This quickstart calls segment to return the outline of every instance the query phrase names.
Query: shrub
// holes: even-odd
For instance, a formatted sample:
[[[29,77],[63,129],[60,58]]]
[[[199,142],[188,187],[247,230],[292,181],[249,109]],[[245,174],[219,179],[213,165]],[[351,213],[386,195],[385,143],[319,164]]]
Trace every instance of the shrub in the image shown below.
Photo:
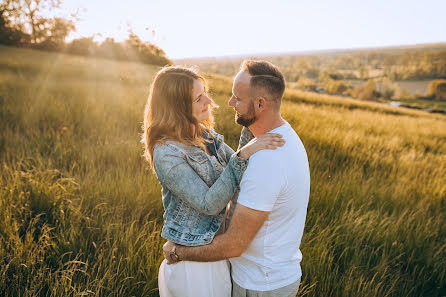
[[[312,79],[304,78],[299,78],[298,82],[297,83],[297,88],[301,90],[308,91],[313,91],[313,92],[317,89],[318,85]]]
[[[383,98],[387,99],[391,99],[396,96],[399,92],[399,87],[397,83],[393,83],[392,81],[387,78],[386,78],[382,80],[380,87],[380,92]]]
[[[442,79],[438,80],[434,80],[429,83],[428,90],[428,95],[434,99],[435,100],[446,100],[446,80]]]
[[[344,83],[345,82],[339,81],[330,80],[327,84],[327,90],[329,94],[334,94],[341,95],[345,93],[349,88],[347,87],[349,86]]]
[[[74,39],[67,45],[66,50],[68,53],[87,56],[89,55],[93,55],[97,50],[98,45],[94,42],[93,37],[84,37],[82,38]]]
[[[404,100],[410,99],[410,96],[408,91],[407,88],[403,88],[399,96],[399,99]]]
[[[362,100],[376,100],[379,95],[378,91],[376,89],[376,85],[374,81],[375,80],[369,79],[365,84],[355,87],[352,92],[352,97],[355,98]]]

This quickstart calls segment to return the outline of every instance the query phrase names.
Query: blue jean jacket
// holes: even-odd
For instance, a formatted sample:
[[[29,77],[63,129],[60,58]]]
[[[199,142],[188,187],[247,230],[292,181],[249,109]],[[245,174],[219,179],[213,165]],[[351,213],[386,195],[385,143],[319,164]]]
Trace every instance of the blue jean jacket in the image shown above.
[[[224,143],[223,137],[212,130],[210,135],[206,130],[203,136],[212,141],[207,147],[225,168],[221,175],[215,169],[209,156],[200,148],[183,144],[179,142],[169,140],[162,144],[156,144],[154,151],[154,168],[158,179],[162,187],[162,198],[165,211],[163,216],[164,224],[161,236],[178,244],[190,246],[203,245],[211,242],[224,219],[225,207],[237,190],[244,172],[247,166],[248,160],[238,157],[230,147]],[[249,140],[249,130],[243,129],[239,148]]]

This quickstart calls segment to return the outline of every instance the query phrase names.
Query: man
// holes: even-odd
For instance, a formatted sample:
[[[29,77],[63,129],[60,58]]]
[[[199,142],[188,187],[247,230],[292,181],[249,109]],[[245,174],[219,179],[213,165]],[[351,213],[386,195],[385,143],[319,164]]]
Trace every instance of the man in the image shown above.
[[[238,200],[228,230],[224,234],[216,236],[211,244],[194,247],[180,246],[168,241],[163,248],[165,256],[169,264],[184,260],[204,262],[230,259],[232,268],[233,296],[296,296],[302,274],[300,266],[302,255],[299,248],[304,226],[310,189],[310,180],[308,160],[303,144],[291,126],[281,117],[280,108],[285,86],[285,81],[280,71],[273,64],[263,61],[245,61],[233,84],[233,94],[228,104],[236,110],[236,122],[248,128],[255,137],[268,132],[282,134],[285,145],[274,150],[263,150],[252,155],[241,182]]]

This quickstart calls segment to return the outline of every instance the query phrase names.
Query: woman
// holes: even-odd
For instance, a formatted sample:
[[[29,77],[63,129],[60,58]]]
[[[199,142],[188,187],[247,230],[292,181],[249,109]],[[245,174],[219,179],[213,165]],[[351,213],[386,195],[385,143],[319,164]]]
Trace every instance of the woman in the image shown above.
[[[182,245],[192,246],[210,244],[224,220],[225,208],[237,189],[249,158],[256,151],[266,148],[273,148],[283,145],[280,134],[266,134],[254,139],[236,153],[223,142],[223,137],[212,130],[213,124],[212,109],[215,105],[206,92],[206,83],[203,77],[190,69],[178,67],[166,67],[158,72],[152,84],[151,91],[145,111],[144,130],[145,155],[155,172],[162,187],[163,204],[165,211],[163,216],[165,224],[162,229],[162,237]],[[231,283],[227,261],[200,263],[184,261],[174,265],[166,265],[165,261],[160,265],[159,280],[160,297],[182,296],[225,297],[231,295]]]

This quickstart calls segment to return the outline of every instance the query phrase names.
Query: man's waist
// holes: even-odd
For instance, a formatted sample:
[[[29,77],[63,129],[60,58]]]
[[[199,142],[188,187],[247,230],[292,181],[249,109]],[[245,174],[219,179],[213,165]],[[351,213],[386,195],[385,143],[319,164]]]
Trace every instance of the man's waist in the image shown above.
[[[291,261],[279,263],[258,263],[246,258],[239,257],[230,259],[232,270],[231,274],[234,281],[243,288],[260,291],[265,291],[274,290],[288,285],[300,278],[302,274],[300,264],[300,259],[298,259]]]

